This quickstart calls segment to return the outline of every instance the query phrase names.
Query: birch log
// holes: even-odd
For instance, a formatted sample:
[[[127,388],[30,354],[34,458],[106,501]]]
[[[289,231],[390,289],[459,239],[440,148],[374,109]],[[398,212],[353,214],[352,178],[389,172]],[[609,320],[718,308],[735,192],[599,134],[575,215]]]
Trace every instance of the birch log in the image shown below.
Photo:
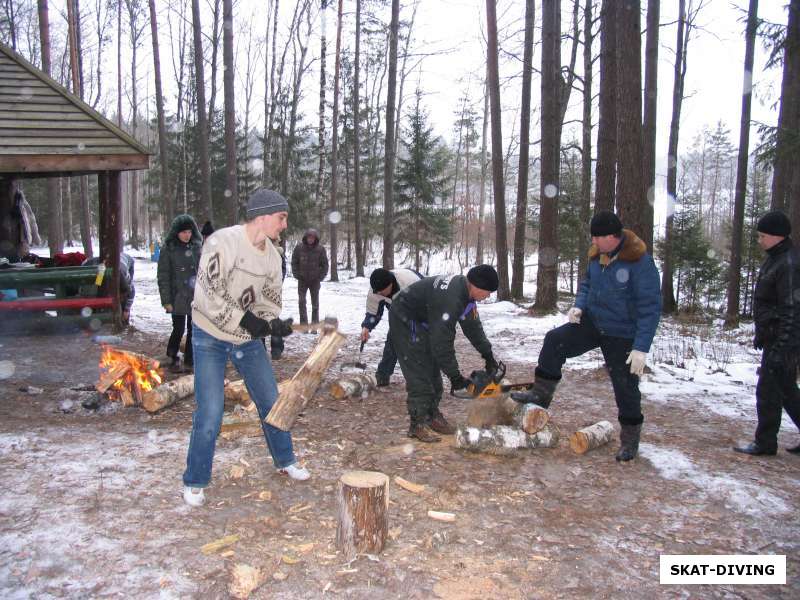
[[[383,550],[388,530],[389,477],[383,473],[371,471],[348,471],[341,476],[338,485],[337,501],[338,513],[338,523],[336,535],[336,547],[342,551],[347,561],[360,553],[377,554]]]
[[[322,335],[308,358],[295,375],[289,381],[286,387],[280,394],[267,417],[266,422],[282,430],[287,431],[291,429],[299,414],[303,410],[318,388],[327,369],[337,353],[339,348],[344,344],[346,337],[334,329]]]
[[[142,393],[141,404],[144,409],[152,413],[162,409],[194,393],[194,374],[189,374],[160,385],[152,390]]]
[[[549,421],[549,413],[543,408],[531,403],[525,404],[517,402],[506,395],[492,398],[477,398],[472,401],[468,410],[467,426],[484,429],[499,425],[516,427],[529,434],[533,434],[543,429]]]
[[[374,374],[369,374],[365,373],[346,376],[338,380],[331,384],[330,391],[334,398],[341,399],[358,395],[366,395],[378,385]]]
[[[579,454],[583,454],[592,449],[597,448],[610,442],[614,433],[614,426],[609,422],[604,420],[577,431],[570,436],[570,446],[575,453]]]
[[[257,409],[250,396],[245,385],[244,380],[237,380],[226,384],[224,388],[224,396],[226,401],[240,404],[248,411],[257,415]],[[290,380],[286,380],[278,384],[278,395],[280,396],[284,391],[288,385]]]
[[[499,455],[508,455],[513,454],[520,450],[540,448],[553,448],[557,446],[558,438],[558,432],[549,426],[534,434],[528,434],[516,427],[498,425],[488,429],[463,426],[457,428],[455,436],[456,447],[475,452],[484,452]]]

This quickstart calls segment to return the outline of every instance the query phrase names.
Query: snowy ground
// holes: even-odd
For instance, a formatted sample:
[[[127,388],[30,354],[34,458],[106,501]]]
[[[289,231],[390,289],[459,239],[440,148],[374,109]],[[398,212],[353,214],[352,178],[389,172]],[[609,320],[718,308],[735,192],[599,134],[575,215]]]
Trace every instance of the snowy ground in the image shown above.
[[[154,416],[109,404],[97,413],[80,409],[81,386],[94,383],[98,349],[85,334],[0,338],[0,461],[5,487],[0,499],[0,594],[5,598],[54,597],[225,597],[229,569],[234,562],[254,563],[272,575],[255,597],[315,598],[327,594],[368,598],[516,598],[653,596],[704,597],[798,597],[798,459],[783,452],[774,459],[751,459],[732,454],[730,443],[751,438],[755,423],[754,391],[758,354],[750,347],[751,326],[724,333],[720,324],[700,326],[667,321],[660,328],[642,385],[646,421],[640,459],[622,468],[612,460],[617,443],[576,458],[563,440],[559,449],[511,459],[465,455],[448,445],[407,445],[400,369],[395,374],[396,389],[352,402],[322,397],[295,432],[298,454],[315,476],[303,487],[275,478],[258,436],[219,442],[208,506],[196,512],[184,506],[178,496],[192,408],[189,400]],[[382,556],[346,564],[332,546],[335,483],[345,468],[369,468],[429,485],[436,497],[421,499],[397,490],[392,492],[392,542]],[[772,553],[789,555],[786,587],[729,587],[659,588],[657,566],[660,553]],[[522,307],[492,299],[480,306],[481,318],[498,358],[507,362],[511,380],[530,379],[545,332],[565,321],[563,314],[533,319]],[[552,413],[563,434],[602,418],[615,422],[613,399],[598,351],[570,361]],[[135,250],[137,294],[124,343],[154,356],[162,356],[171,323],[159,304],[154,263]],[[340,270],[340,283],[323,282],[320,315],[335,314],[348,340],[341,354],[346,361],[356,353],[368,281]],[[287,359],[275,364],[281,379],[291,376],[311,348],[315,336],[297,334],[286,338]],[[204,557],[198,547],[231,532],[242,537],[233,555]],[[384,319],[363,352],[372,367],[379,359],[387,324]],[[284,317],[297,317],[296,281],[289,276],[284,284]],[[424,518],[427,507],[458,513],[457,525],[432,524]],[[481,363],[459,335],[459,356],[465,372]],[[793,425],[784,418],[780,446],[800,443]],[[456,420],[464,416],[464,405],[446,399],[444,411]],[[235,465],[246,467],[243,480],[231,475]],[[252,501],[267,490],[272,501]]]

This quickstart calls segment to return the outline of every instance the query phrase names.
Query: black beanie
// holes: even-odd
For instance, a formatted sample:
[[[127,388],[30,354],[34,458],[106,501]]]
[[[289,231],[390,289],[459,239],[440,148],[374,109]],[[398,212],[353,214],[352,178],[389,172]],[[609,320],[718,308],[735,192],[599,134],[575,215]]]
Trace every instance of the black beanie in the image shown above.
[[[787,216],[780,210],[774,210],[768,212],[761,217],[757,224],[757,231],[763,233],[776,236],[786,237],[790,235],[791,231],[791,223]]]
[[[618,236],[622,233],[623,225],[619,218],[613,213],[609,211],[600,211],[591,219],[590,230],[592,236],[599,237],[610,235],[614,235]]]
[[[394,275],[389,270],[382,268],[377,268],[370,274],[370,286],[372,291],[376,293],[386,288],[394,282]]]
[[[213,226],[210,221],[211,220],[207,220],[203,225],[201,229],[201,234],[205,237],[209,236],[210,235],[215,231]]]
[[[467,274],[468,281],[477,287],[485,291],[494,292],[498,289],[499,283],[498,274],[494,268],[486,264],[482,264],[474,267],[469,270]]]

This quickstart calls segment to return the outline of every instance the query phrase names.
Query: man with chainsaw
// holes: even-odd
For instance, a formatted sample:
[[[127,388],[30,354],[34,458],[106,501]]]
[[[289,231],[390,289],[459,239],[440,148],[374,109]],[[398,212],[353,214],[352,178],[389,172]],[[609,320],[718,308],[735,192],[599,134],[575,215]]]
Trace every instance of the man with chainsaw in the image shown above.
[[[601,211],[592,218],[590,225],[592,245],[589,251],[589,265],[585,279],[581,282],[574,306],[568,310],[568,323],[548,332],[539,355],[533,387],[529,391],[512,393],[512,398],[520,402],[531,403],[548,408],[561,377],[561,369],[567,358],[579,356],[592,349],[601,348],[611,380],[618,409],[621,446],[616,456],[616,461],[629,461],[637,455],[643,420],[639,382],[660,317],[661,309],[660,279],[656,266],[643,241],[624,226],[613,212]]]
[[[436,433],[449,435],[455,432],[439,409],[443,389],[440,370],[450,379],[451,393],[467,388],[470,381],[461,374],[454,348],[456,323],[460,325],[463,332],[485,361],[487,372],[495,372],[497,365],[490,343],[486,337],[478,315],[476,303],[489,297],[498,287],[498,274],[490,265],[480,265],[470,269],[466,276],[457,275],[449,279],[443,276],[424,278],[404,289],[394,298],[389,317],[389,339],[400,364],[406,382],[407,404],[410,420],[408,436],[427,443],[437,442],[441,439]]]
[[[366,305],[366,315],[362,325],[361,338],[361,349],[368,340],[371,332],[381,320],[384,308],[390,309],[392,301],[399,292],[422,278],[421,274],[414,270],[405,268],[390,270],[382,268],[377,268],[370,274],[370,291],[367,296]],[[377,387],[388,386],[396,365],[397,359],[387,334],[382,358],[377,368],[376,375]]]

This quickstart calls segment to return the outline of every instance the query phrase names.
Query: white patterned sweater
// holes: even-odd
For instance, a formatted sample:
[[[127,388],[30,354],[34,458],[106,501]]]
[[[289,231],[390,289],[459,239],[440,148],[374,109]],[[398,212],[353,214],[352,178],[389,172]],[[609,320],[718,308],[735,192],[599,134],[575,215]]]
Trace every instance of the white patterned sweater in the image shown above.
[[[263,319],[270,320],[280,315],[282,304],[282,278],[281,257],[274,244],[267,240],[263,249],[255,248],[248,239],[243,224],[217,230],[205,241],[200,261],[192,306],[192,320],[204,331],[218,339],[240,345],[253,339],[250,334],[238,325],[246,310]]]

